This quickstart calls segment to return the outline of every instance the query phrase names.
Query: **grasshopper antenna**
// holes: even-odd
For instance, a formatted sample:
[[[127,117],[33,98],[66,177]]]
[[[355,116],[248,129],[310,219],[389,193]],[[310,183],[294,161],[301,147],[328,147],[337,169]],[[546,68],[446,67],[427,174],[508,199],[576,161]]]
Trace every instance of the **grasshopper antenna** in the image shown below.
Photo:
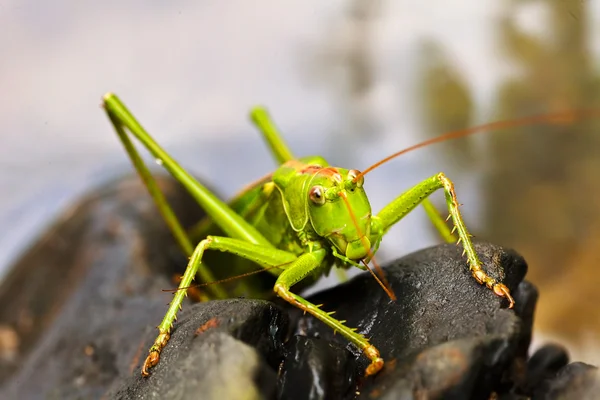
[[[373,253],[368,245],[364,240],[364,236],[358,224],[356,217],[351,208],[346,196],[345,192],[340,192],[340,196],[343,200],[348,210],[354,225],[361,237],[361,241],[368,255],[368,259],[372,262],[375,268],[376,272],[372,270],[364,260],[361,260],[363,264],[390,298],[392,300],[396,302],[397,298],[385,276],[383,271],[376,261]]]
[[[417,149],[437,143],[468,136],[477,133],[498,129],[513,128],[544,123],[551,123],[555,124],[566,123],[576,120],[580,120],[597,117],[600,117],[600,109],[573,110],[569,110],[560,112],[535,115],[511,120],[497,121],[456,131],[452,131],[424,141],[399,151],[381,160],[364,170],[355,177],[353,181],[356,182],[363,176],[391,160],[399,156]]]
[[[292,262],[288,263],[281,264],[274,266],[266,267],[261,269],[238,275],[234,276],[211,282],[208,282],[192,285],[185,287],[181,287],[173,289],[162,289],[163,292],[167,292],[174,293],[180,290],[186,290],[192,288],[197,288],[209,286],[214,284],[218,284],[232,281],[236,280],[252,275],[271,270],[280,268]]]

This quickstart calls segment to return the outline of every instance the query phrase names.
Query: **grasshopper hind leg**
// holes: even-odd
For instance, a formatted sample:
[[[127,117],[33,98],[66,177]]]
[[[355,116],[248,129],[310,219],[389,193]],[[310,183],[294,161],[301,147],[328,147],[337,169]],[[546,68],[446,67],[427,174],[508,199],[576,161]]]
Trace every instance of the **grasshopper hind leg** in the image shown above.
[[[200,268],[204,264],[203,260],[206,250],[225,252],[238,256],[257,263],[265,267],[276,267],[291,263],[297,258],[295,254],[261,245],[227,237],[209,236],[197,245],[190,258],[188,265],[180,283],[179,288],[175,293],[167,311],[161,323],[158,327],[159,333],[152,346],[142,368],[142,376],[147,377],[150,369],[158,364],[161,353],[169,341],[172,328],[187,292],[187,288],[191,285]]]

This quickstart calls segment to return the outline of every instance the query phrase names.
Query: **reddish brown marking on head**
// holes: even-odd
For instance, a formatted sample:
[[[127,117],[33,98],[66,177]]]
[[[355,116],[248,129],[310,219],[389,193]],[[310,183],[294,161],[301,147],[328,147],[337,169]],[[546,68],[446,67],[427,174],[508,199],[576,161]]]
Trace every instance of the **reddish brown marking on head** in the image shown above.
[[[317,173],[326,177],[332,178],[336,180],[341,182],[342,178],[338,168],[332,167],[324,167],[317,165],[309,165],[304,168],[298,171],[302,174],[313,175]]]
[[[314,165],[308,165],[298,171],[302,174],[307,174],[311,175],[316,173],[324,169],[322,166]]]
[[[296,160],[289,160],[284,165],[295,169],[299,174],[310,175],[320,174],[326,177],[331,178],[339,182],[343,181],[340,173],[338,168],[334,167],[324,167],[320,165],[312,164],[306,164]]]

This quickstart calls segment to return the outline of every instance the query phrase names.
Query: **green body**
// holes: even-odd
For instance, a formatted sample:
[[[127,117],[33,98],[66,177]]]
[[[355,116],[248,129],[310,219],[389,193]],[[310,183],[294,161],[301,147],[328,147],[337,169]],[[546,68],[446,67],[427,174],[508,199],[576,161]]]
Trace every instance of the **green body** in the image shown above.
[[[423,204],[428,215],[445,240],[455,242],[454,230],[464,248],[470,270],[476,280],[513,303],[507,288],[484,273],[460,213],[452,182],[442,173],[432,176],[397,197],[377,213],[373,214],[359,171],[329,166],[322,157],[295,158],[262,108],[255,108],[251,115],[280,166],[272,174],[249,187],[228,204],[220,200],[182,168],[152,139],[117,97],[109,93],[104,97],[104,106],[111,121],[141,177],[182,249],[190,258],[179,287],[159,328],[159,333],[142,368],[142,374],[147,377],[150,368],[158,363],[160,352],[167,344],[171,330],[188,288],[196,277],[205,282],[213,282],[216,278],[255,269],[257,264],[268,269],[276,278],[272,291],[293,305],[313,315],[356,345],[372,361],[365,374],[376,374],[384,364],[377,349],[355,328],[351,328],[292,291],[313,283],[321,276],[328,273],[334,264],[344,268],[353,266],[363,269],[376,252],[386,231],[418,205]],[[204,222],[190,234],[184,231],[127,135],[125,129],[132,133],[170,173],[182,183],[210,217],[210,222]],[[454,227],[451,231],[426,197],[438,189],[443,189]],[[214,265],[228,265],[228,271],[211,269],[209,258],[204,257],[206,249],[235,255],[237,261]],[[208,286],[212,298],[225,298],[232,295],[220,283]],[[253,295],[262,295],[262,285],[247,285],[242,289]],[[388,290],[391,298],[395,296]]]
[[[289,252],[298,256],[306,251],[306,243],[300,239],[299,232],[305,232],[305,237],[320,241],[320,246],[326,245],[325,241],[318,237],[310,224],[302,224],[302,229],[295,229],[291,222],[298,214],[293,212],[291,216],[285,211],[293,208],[284,196],[286,192],[289,199],[301,198],[301,188],[309,182],[313,174],[304,174],[294,173],[297,168],[282,166],[271,176],[248,187],[228,203],[229,207],[253,226],[275,248]],[[262,275],[249,277],[236,282],[227,289],[232,296],[261,297],[270,297],[275,293],[271,290],[275,279],[268,279]],[[226,263],[229,267],[227,271],[211,270],[216,279],[221,279],[257,270],[257,264],[247,259],[226,254],[220,253],[208,259],[207,265],[222,265]],[[207,217],[193,231],[191,236],[198,241],[210,235],[222,235],[221,229],[213,222],[211,218]],[[328,274],[334,264],[333,257],[327,257],[320,268],[301,282],[301,287],[305,288],[313,284],[324,274]],[[307,157],[291,163],[296,167],[313,165],[317,162],[324,167],[328,165],[322,157]],[[284,269],[270,269],[266,272],[278,277]],[[268,292],[263,291],[271,282]]]
[[[253,226],[276,248],[299,256],[304,253],[322,248],[329,249],[335,242],[337,251],[352,260],[360,260],[366,256],[365,244],[360,241],[362,236],[370,243],[381,240],[382,234],[375,220],[371,221],[371,207],[366,193],[363,188],[351,183],[348,177],[349,170],[338,168],[331,168],[324,158],[317,156],[312,156],[289,161],[280,166],[272,176],[247,188],[228,203],[229,207]],[[361,236],[350,221],[349,210],[341,199],[318,206],[311,203],[308,197],[308,188],[318,185],[324,187],[331,184],[331,173],[338,173],[340,181],[351,186],[350,190],[344,189],[353,212],[357,214],[360,223],[359,228],[365,234]],[[337,258],[329,251],[320,266],[316,268],[297,285],[302,288],[312,285],[323,275],[328,275],[332,267],[348,268],[354,265]],[[226,260],[231,267],[226,271],[211,270],[216,279],[256,270],[256,263],[240,257],[233,257]],[[263,277],[257,277],[251,282],[246,282],[232,294],[254,297],[262,297],[264,284],[269,282]],[[194,238],[202,239],[209,235],[218,235],[220,230],[217,225],[208,217],[193,233]],[[284,269],[268,269],[271,274],[279,276]],[[207,265],[221,263],[225,261],[209,259]],[[345,239],[349,237],[350,245]]]

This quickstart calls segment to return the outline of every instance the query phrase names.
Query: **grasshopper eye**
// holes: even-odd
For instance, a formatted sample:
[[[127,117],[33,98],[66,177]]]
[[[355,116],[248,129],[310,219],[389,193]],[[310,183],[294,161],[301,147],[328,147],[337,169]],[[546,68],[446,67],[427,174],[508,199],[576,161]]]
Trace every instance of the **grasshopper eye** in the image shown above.
[[[354,170],[349,170],[348,175],[348,179],[354,183],[355,183],[358,188],[362,187],[364,183],[364,177],[361,175],[359,179],[355,181],[358,176],[360,175],[360,171],[353,169]]]
[[[312,202],[317,205],[323,205],[325,202],[324,190],[323,190],[322,186],[315,186],[310,189],[309,193],[309,197]]]

